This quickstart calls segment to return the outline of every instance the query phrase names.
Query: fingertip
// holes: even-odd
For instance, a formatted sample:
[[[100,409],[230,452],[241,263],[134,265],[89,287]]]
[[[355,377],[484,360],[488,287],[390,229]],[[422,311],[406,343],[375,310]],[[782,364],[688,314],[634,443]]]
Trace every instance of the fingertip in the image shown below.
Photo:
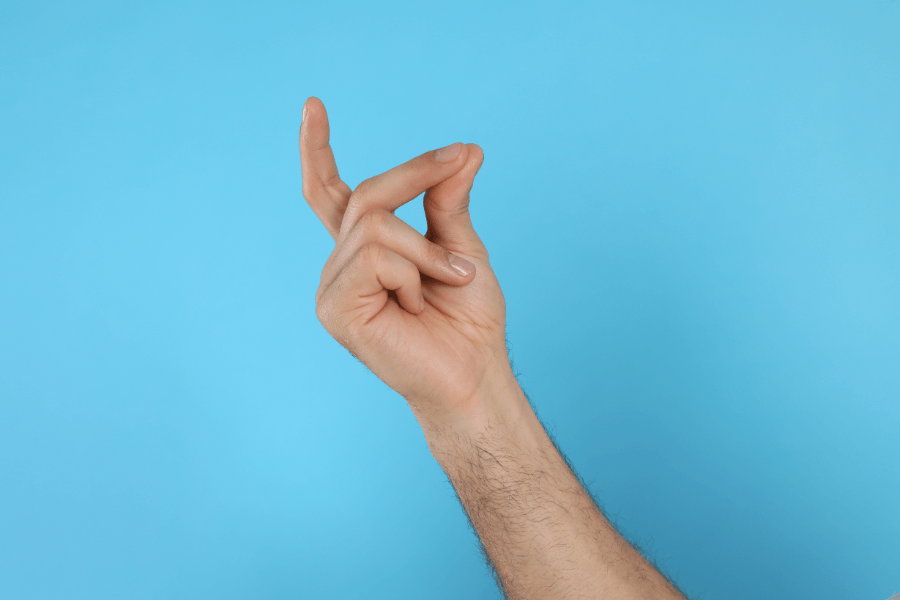
[[[425,309],[425,301],[424,296],[420,294],[418,301],[411,298],[401,298],[398,293],[398,302],[405,311],[415,316],[420,315]]]
[[[468,162],[477,165],[477,168],[480,168],[483,163],[484,159],[484,151],[479,145],[472,143],[467,144],[468,154]]]
[[[320,99],[314,96],[310,96],[305,102],[303,107],[302,122],[300,132],[300,144],[312,150],[317,150],[328,145],[330,141],[330,127],[326,109],[324,105]]]
[[[320,99],[314,96],[311,96],[304,102],[301,119],[303,124],[309,124],[324,121],[327,127],[328,120],[327,112],[323,103]]]
[[[311,108],[315,107],[320,108],[324,110],[324,103],[317,96],[311,96],[306,99],[305,106]]]
[[[450,164],[458,161],[467,156],[467,149],[465,144],[457,142],[434,151],[433,155],[435,160],[439,163]]]

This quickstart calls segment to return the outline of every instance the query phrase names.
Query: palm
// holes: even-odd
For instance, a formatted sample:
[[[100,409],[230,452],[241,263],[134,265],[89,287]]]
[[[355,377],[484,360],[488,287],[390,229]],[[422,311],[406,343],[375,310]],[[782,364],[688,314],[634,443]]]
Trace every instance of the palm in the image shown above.
[[[403,309],[394,297],[386,293],[366,308],[371,314],[357,355],[387,384],[408,399],[416,398],[426,402],[439,397],[444,401],[463,401],[474,393],[490,365],[505,354],[505,304],[498,282],[487,262],[477,261],[478,274],[471,283],[463,287],[454,287],[435,280],[423,281],[423,291],[426,302],[424,311],[416,316]]]

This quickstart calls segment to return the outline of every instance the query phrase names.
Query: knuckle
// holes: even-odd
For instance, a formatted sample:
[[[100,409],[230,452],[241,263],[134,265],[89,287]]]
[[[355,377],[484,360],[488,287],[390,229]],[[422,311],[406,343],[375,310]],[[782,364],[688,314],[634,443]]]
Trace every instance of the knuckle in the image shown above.
[[[340,187],[343,182],[340,177],[339,173],[335,173],[322,183],[325,188],[336,188]]]
[[[358,254],[358,257],[360,261],[370,266],[376,266],[382,257],[384,248],[379,244],[375,242],[368,242],[362,246]]]
[[[332,298],[333,294],[325,293],[319,296],[316,305],[316,316],[323,328],[334,338],[344,345],[343,338],[347,336],[345,331],[346,327],[339,313],[339,304]]]
[[[383,229],[389,224],[392,217],[391,213],[383,209],[374,209],[365,213],[362,217],[359,224],[362,229],[367,232],[377,232]]]
[[[371,178],[361,182],[355,189],[351,191],[347,203],[346,214],[358,214],[366,212],[365,208],[367,203],[367,198],[372,185]]]
[[[329,303],[323,299],[321,292],[317,293],[316,310],[316,315],[320,323],[324,326],[326,330],[329,330],[329,326],[331,321],[331,312]]]
[[[373,185],[374,178],[368,178],[359,183],[355,189],[351,192],[351,198],[356,200],[357,202],[361,199],[365,198],[370,191]]]
[[[312,200],[316,193],[315,187],[313,183],[304,179],[302,186],[302,194],[308,202]]]

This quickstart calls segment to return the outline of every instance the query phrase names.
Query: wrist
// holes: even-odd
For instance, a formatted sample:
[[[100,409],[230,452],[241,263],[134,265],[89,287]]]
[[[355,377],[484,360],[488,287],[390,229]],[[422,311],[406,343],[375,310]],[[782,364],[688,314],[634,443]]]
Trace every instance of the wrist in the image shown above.
[[[442,404],[436,409],[426,404],[429,410],[410,401],[410,405],[422,429],[429,447],[440,463],[441,456],[449,446],[458,447],[460,440],[489,440],[500,436],[508,441],[517,440],[517,445],[538,446],[545,433],[508,364],[505,369],[500,369],[485,376],[475,392],[463,400]]]

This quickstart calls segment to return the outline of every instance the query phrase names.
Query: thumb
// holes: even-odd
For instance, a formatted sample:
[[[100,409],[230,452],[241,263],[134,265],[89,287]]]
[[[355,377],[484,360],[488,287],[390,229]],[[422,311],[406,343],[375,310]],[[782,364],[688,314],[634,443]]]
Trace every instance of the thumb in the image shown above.
[[[483,163],[484,155],[482,149],[477,144],[468,144],[468,157],[466,163],[460,171],[430,188],[426,192],[424,198],[424,207],[428,229],[425,237],[450,251],[487,260],[487,251],[476,233],[472,224],[469,211],[469,197],[475,177]]]

